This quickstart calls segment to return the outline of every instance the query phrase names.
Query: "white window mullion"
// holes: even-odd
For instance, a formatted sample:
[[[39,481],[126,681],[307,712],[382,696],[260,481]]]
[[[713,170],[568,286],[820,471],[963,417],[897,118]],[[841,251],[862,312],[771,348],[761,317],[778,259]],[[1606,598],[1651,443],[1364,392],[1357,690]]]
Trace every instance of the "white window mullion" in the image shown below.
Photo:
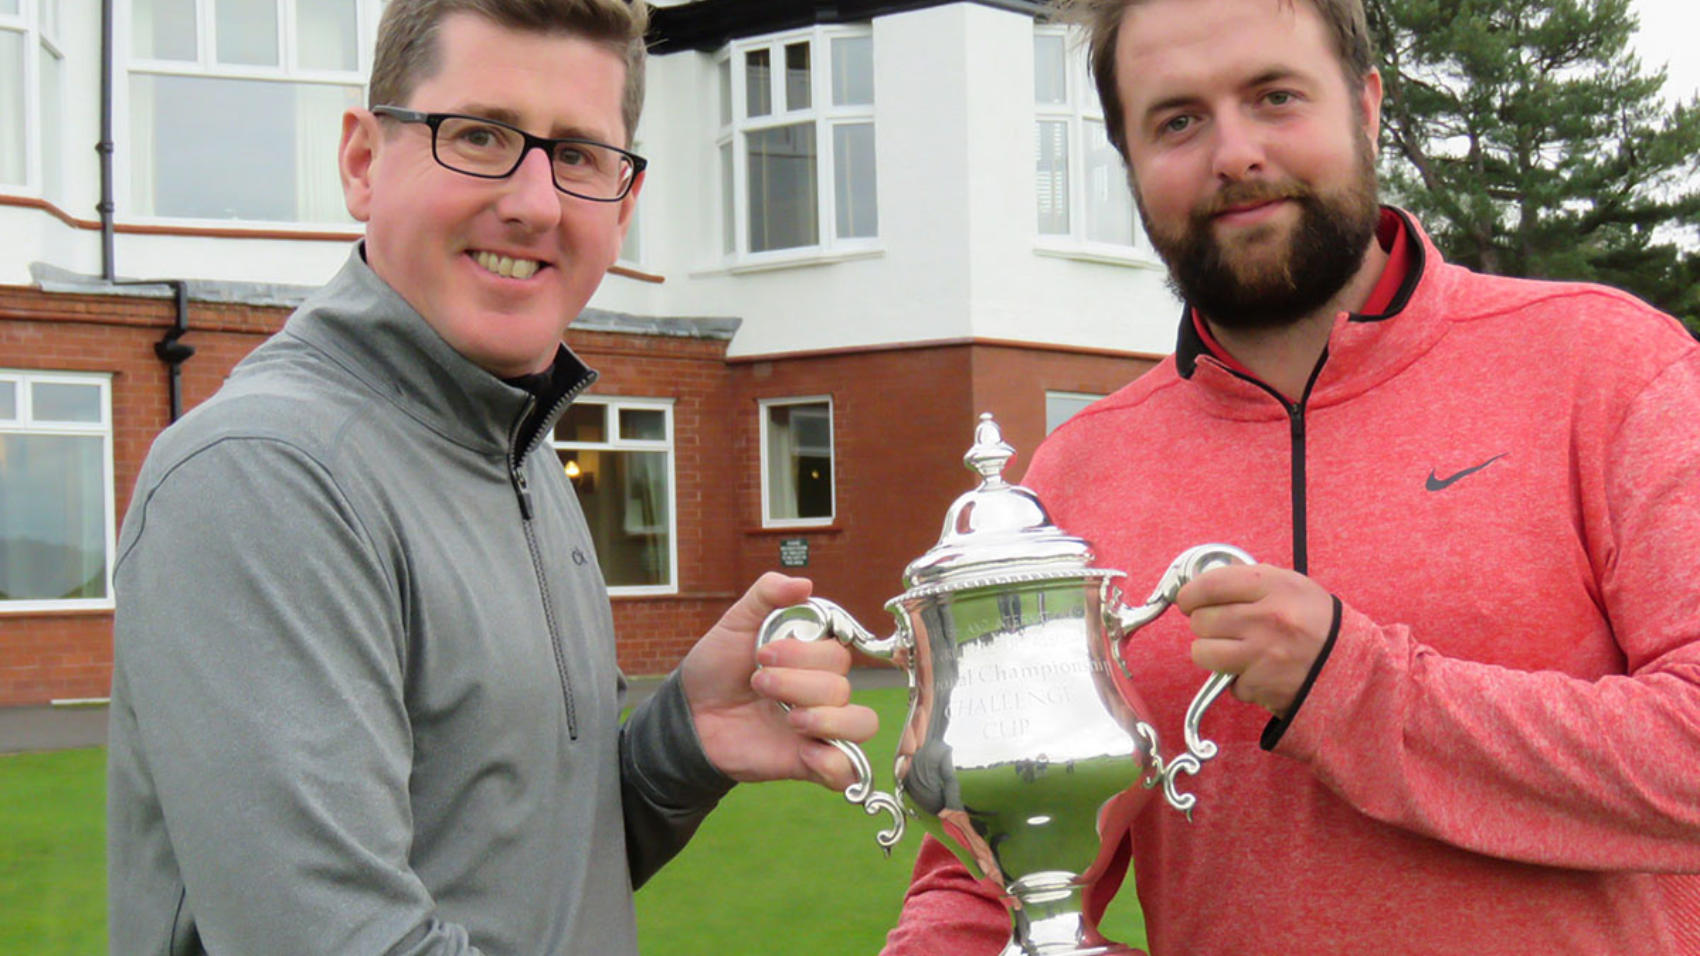
[[[196,0],[197,30],[197,63],[204,72],[216,61],[215,11],[213,7],[215,0]]]
[[[818,244],[824,247],[837,241],[836,217],[837,185],[835,170],[835,143],[832,123],[818,112],[815,120]]]

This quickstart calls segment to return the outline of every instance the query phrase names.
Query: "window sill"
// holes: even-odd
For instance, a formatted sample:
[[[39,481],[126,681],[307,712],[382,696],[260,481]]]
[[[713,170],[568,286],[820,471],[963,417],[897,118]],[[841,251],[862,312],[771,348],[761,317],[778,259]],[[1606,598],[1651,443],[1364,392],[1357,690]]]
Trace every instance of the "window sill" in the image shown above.
[[[724,601],[729,602],[739,597],[738,592],[728,591],[678,591],[666,593],[645,593],[610,590],[609,599],[614,602],[659,601],[684,602],[703,601]]]
[[[750,535],[788,535],[811,534],[838,534],[843,532],[844,527],[835,521],[829,523],[821,524],[777,525],[746,528],[743,533]]]
[[[822,251],[812,249],[799,252],[777,253],[745,258],[718,268],[696,271],[689,274],[693,278],[708,277],[722,275],[741,275],[795,268],[831,265],[839,263],[882,258],[885,254],[883,247],[873,247],[844,250]]]
[[[0,602],[0,617],[91,617],[100,616],[111,617],[116,605],[112,600],[65,602],[31,601],[14,600]]]
[[[1142,269],[1163,270],[1166,266],[1129,246],[1124,249],[1108,245],[1096,245],[1059,240],[1051,241],[1042,239],[1036,242],[1034,249],[1036,255]]]

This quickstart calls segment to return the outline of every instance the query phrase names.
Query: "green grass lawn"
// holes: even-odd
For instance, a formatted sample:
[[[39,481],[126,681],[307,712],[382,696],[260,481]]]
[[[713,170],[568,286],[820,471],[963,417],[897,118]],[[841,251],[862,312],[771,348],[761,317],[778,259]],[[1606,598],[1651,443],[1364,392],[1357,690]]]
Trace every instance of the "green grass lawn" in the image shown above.
[[[87,749],[53,753],[0,756],[0,952],[79,956],[105,952],[104,749]]]
[[[685,851],[638,893],[637,902],[641,950],[671,956],[789,953],[801,956],[867,956],[876,953],[896,920],[921,834],[913,819],[904,840],[887,860],[873,840],[887,816],[871,817],[830,791],[810,784],[779,783],[736,788],[710,817]],[[85,956],[105,951],[104,750],[80,750],[0,757],[0,953],[29,953],[35,956]],[[891,753],[905,710],[906,691],[884,688],[858,694],[858,700],[880,711],[882,732],[869,750],[879,790],[891,789]],[[1125,892],[1104,921],[1109,937],[1143,946],[1143,924],[1131,892]]]

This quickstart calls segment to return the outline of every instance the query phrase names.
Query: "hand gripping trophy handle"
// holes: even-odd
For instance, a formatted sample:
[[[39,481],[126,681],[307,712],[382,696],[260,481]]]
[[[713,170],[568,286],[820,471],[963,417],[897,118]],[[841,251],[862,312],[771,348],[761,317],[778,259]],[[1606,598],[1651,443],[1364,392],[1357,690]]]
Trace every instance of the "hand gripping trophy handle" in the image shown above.
[[[877,639],[842,608],[830,601],[820,598],[810,598],[806,602],[777,610],[770,614],[758,632],[756,647],[761,647],[776,640],[789,638],[810,642],[829,637],[872,656],[891,660],[898,645],[898,638]],[[864,751],[857,744],[841,739],[827,739],[828,743],[849,757],[858,778],[843,791],[846,800],[862,806],[869,816],[889,811],[893,820],[892,826],[876,835],[876,841],[889,857],[892,847],[903,837],[905,822],[902,806],[892,794],[874,790],[871,765]],[[790,706],[780,703],[787,711]]]
[[[1144,604],[1136,608],[1128,608],[1116,600],[1106,602],[1107,635],[1112,655],[1126,677],[1132,680],[1136,677],[1123,656],[1122,645],[1135,631],[1159,617],[1175,600],[1180,589],[1200,574],[1213,568],[1233,564],[1254,564],[1254,559],[1241,549],[1226,544],[1204,544],[1187,550],[1174,560]],[[1156,731],[1142,720],[1135,729],[1150,744],[1154,762],[1153,775],[1143,783],[1148,788],[1162,784],[1167,802],[1190,817],[1197,800],[1196,795],[1177,791],[1176,777],[1179,773],[1196,774],[1204,763],[1218,753],[1217,744],[1200,736],[1200,724],[1205,712],[1234,681],[1235,675],[1215,671],[1205,682],[1188,707],[1183,726],[1186,751],[1165,763],[1159,755]]]

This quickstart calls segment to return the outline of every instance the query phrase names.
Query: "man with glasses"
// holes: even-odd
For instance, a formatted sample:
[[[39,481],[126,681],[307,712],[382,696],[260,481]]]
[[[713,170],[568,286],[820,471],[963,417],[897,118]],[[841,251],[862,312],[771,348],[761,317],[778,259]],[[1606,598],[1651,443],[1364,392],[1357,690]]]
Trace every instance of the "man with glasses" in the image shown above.
[[[108,824],[112,952],[635,953],[632,890],[674,854],[733,781],[799,777],[839,788],[852,779],[847,759],[817,738],[872,736],[873,712],[849,705],[842,648],[782,641],[754,653],[754,632],[769,611],[807,596],[808,581],[768,574],[751,588],[622,727],[610,608],[583,517],[544,441],[557,417],[596,377],[560,341],[614,260],[643,180],[644,160],[626,150],[642,99],[644,7],[619,0],[391,0],[381,25],[368,109],[347,112],[339,156],[347,204],[367,233],[342,271],[236,370],[217,395],[160,436],[139,477],[119,548]]]

